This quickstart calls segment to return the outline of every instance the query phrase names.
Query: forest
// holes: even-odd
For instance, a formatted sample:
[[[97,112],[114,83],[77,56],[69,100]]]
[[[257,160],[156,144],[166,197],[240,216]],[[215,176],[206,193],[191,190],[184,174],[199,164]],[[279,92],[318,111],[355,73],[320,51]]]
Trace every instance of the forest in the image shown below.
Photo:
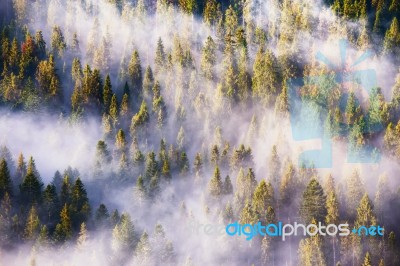
[[[400,0],[51,0],[0,0],[0,265],[293,265],[318,266],[328,265],[400,266],[400,183],[397,177],[400,169]],[[214,233],[210,234],[193,226],[225,226],[234,222],[253,225],[259,223],[348,224],[350,229],[362,226],[380,226],[384,228],[384,236],[350,234],[346,236],[292,236],[283,241],[279,238],[259,235],[248,241],[243,237]],[[326,143],[330,144],[323,167],[313,160],[301,160],[306,152],[325,148]],[[306,131],[305,135],[296,131],[300,126]],[[296,89],[293,82],[301,80]]]

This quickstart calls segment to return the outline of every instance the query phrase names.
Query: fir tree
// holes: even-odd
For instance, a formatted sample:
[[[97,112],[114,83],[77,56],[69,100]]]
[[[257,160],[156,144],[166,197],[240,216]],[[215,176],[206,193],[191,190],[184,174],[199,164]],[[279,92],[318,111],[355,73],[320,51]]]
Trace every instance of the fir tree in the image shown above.
[[[24,236],[25,240],[31,241],[36,239],[39,234],[40,230],[40,221],[35,206],[32,206],[29,212],[25,228],[24,232]]]
[[[220,171],[218,167],[219,166],[216,166],[214,171],[214,175],[213,176],[209,182],[208,186],[208,190],[211,196],[215,197],[216,198],[220,197],[223,193],[223,185],[221,180]]]
[[[142,86],[142,72],[141,61],[139,57],[138,51],[135,50],[132,55],[131,58],[128,68],[128,72],[130,77],[132,89],[133,91],[132,95],[136,98],[141,94]]]
[[[323,189],[319,183],[316,179],[312,179],[308,185],[306,189],[303,194],[303,197],[300,209],[300,214],[305,223],[310,223],[314,219],[317,221],[324,221],[327,213],[326,206],[326,196]]]
[[[0,162],[0,198],[2,199],[7,192],[10,196],[11,195],[13,194],[12,183],[11,179],[10,174],[6,160],[3,158]]]
[[[66,203],[60,213],[60,223],[58,223],[54,232],[54,238],[57,242],[62,244],[63,243],[67,240],[71,238],[72,234],[72,228],[70,216],[67,205]]]

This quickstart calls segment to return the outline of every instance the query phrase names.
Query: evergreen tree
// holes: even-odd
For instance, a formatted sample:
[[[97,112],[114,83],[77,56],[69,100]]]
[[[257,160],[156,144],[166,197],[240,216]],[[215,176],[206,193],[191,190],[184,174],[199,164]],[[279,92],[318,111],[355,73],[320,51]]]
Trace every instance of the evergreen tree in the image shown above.
[[[215,197],[216,198],[220,197],[223,193],[223,185],[221,180],[220,171],[218,166],[215,167],[215,168],[213,177],[210,180],[208,186],[208,190],[211,196]]]
[[[96,159],[100,167],[104,164],[110,163],[111,161],[111,156],[106,143],[104,141],[100,140],[99,140],[96,146]]]
[[[70,216],[67,205],[66,203],[60,213],[60,223],[58,223],[54,232],[54,238],[57,242],[61,244],[65,242],[67,240],[71,238],[72,234],[72,228]]]
[[[274,192],[271,184],[269,183],[267,184],[263,179],[258,185],[255,190],[252,199],[252,206],[255,212],[260,218],[262,222],[265,222],[265,218],[267,214],[268,207],[273,207],[274,205]]]
[[[317,221],[324,221],[327,214],[326,205],[326,196],[323,189],[319,183],[316,179],[312,179],[308,185],[306,189],[303,194],[303,197],[300,209],[300,214],[305,223],[310,223],[314,219]]]
[[[11,195],[13,194],[12,183],[9,170],[7,164],[6,160],[3,157],[0,162],[0,198],[2,199],[7,192],[10,196]]]
[[[35,206],[32,206],[30,210],[28,215],[26,224],[24,232],[24,236],[25,240],[31,241],[36,239],[39,234],[40,230],[40,221]]]
[[[159,73],[164,67],[166,63],[166,55],[164,51],[164,46],[161,37],[160,37],[157,42],[156,54],[155,59],[155,73]]]
[[[149,115],[147,106],[145,101],[142,101],[139,112],[132,117],[131,125],[130,127],[131,135],[135,135],[133,134],[141,127],[147,125],[145,124],[149,122]]]
[[[233,186],[230,178],[228,174],[225,178],[223,185],[223,192],[225,195],[229,195],[233,193]]]
[[[146,70],[145,71],[143,82],[143,94],[145,98],[146,99],[152,98],[151,97],[151,92],[154,85],[154,79],[152,70],[150,66],[147,66]]]
[[[146,164],[145,179],[148,181],[150,181],[152,177],[158,175],[159,173],[159,166],[157,161],[155,157],[155,153],[153,152],[149,152],[146,159]]]
[[[216,63],[216,45],[211,36],[208,36],[203,49],[202,50],[201,65],[201,69],[203,74],[207,79],[212,80],[214,79],[214,67]]]
[[[355,170],[347,180],[346,200],[347,212],[350,217],[354,217],[355,219],[356,214],[356,210],[364,194],[364,190],[362,182],[358,171]]]
[[[244,48],[240,50],[240,57],[238,65],[238,74],[237,78],[238,92],[238,96],[239,100],[246,103],[246,101],[250,98],[251,94],[251,76],[248,70],[248,60],[247,49]]]
[[[145,231],[140,238],[135,251],[137,260],[137,263],[140,265],[146,265],[151,264],[152,246],[151,248],[148,235]]]
[[[85,250],[88,244],[88,237],[89,239],[87,228],[86,230],[86,225],[83,221],[83,223],[81,223],[77,241],[76,244],[77,249],[81,251]]]
[[[70,204],[71,213],[74,219],[72,220],[72,224],[75,228],[79,226],[80,224],[88,219],[90,214],[90,209],[89,202],[86,191],[82,182],[79,177],[75,182],[74,186],[72,187],[71,194],[71,206]]]
[[[58,196],[56,190],[56,186],[53,184],[48,184],[46,188],[43,193],[43,206],[46,212],[47,219],[47,223],[51,224],[56,218],[58,214],[60,211],[60,206]]]
[[[258,215],[254,210],[254,209],[251,205],[247,199],[246,202],[240,214],[239,222],[242,224],[255,224],[257,221],[258,223]]]
[[[137,100],[137,97],[141,94],[142,86],[142,72],[141,61],[139,57],[139,54],[137,50],[135,50],[132,55],[131,58],[128,68],[128,72],[130,77],[132,89],[133,93],[132,94]]]
[[[21,198],[27,203],[31,204],[36,203],[40,203],[42,199],[42,192],[43,184],[41,181],[37,171],[35,165],[34,161],[32,157],[30,157],[26,176],[25,176],[23,181],[20,187]]]
[[[17,167],[13,183],[16,185],[18,185],[22,183],[24,177],[25,177],[27,170],[27,166],[25,162],[24,157],[22,153],[20,153],[18,157],[17,163]]]
[[[365,193],[361,200],[359,205],[357,209],[357,217],[355,223],[356,227],[363,226],[369,227],[375,225],[376,225],[376,217],[373,211],[373,207],[372,203],[369,198],[367,193]]]
[[[125,213],[121,215],[120,222],[114,227],[113,232],[113,237],[112,246],[115,252],[116,251],[128,251],[132,249],[135,245],[135,230],[129,214]]]
[[[248,171],[247,175],[244,175],[244,173],[243,169],[240,169],[239,172],[237,179],[237,190],[239,197],[243,199],[244,200],[248,199],[250,200],[257,185],[257,182],[252,168],[249,168]]]
[[[256,56],[253,67],[252,89],[253,93],[253,97],[257,98],[264,104],[270,104],[273,99],[273,97],[279,87],[280,83],[280,74],[278,64],[276,59],[272,52],[268,50],[265,53],[261,47]]]
[[[211,153],[210,160],[213,165],[218,165],[219,163],[220,157],[219,150],[217,145],[214,145],[211,151]]]
[[[103,89],[103,96],[104,112],[109,114],[110,110],[111,101],[113,96],[111,81],[110,77],[111,76],[107,75],[105,81],[105,83]]]
[[[117,99],[115,94],[113,94],[111,100],[111,102],[109,108],[109,113],[110,117],[112,120],[114,125],[118,124],[117,123],[119,110],[118,112],[118,106]]]
[[[392,20],[392,22],[389,29],[387,29],[383,43],[383,52],[386,53],[390,53],[394,52],[397,45],[399,44],[400,40],[400,33],[398,21],[396,17]]]
[[[51,42],[52,52],[60,57],[62,57],[66,49],[66,45],[63,34],[60,27],[58,26],[54,26],[53,29],[51,40]]]
[[[96,211],[95,216],[96,225],[101,227],[107,225],[109,222],[110,216],[108,212],[107,208],[102,202],[102,205],[101,203]]]
[[[281,166],[280,159],[277,152],[277,146],[275,145],[272,147],[271,156],[269,160],[269,173],[270,171],[269,177],[270,181],[274,188],[277,188],[278,186],[279,181],[280,171]]]

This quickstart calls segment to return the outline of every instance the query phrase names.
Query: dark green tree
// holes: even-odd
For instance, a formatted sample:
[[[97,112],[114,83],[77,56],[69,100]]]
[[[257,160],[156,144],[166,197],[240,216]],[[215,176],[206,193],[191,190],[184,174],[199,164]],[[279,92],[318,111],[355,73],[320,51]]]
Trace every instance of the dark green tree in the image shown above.
[[[316,179],[312,179],[307,186],[305,191],[304,191],[300,209],[300,214],[303,220],[306,224],[311,223],[314,218],[317,221],[324,221],[327,214],[326,205],[326,196],[324,192],[322,187]]]

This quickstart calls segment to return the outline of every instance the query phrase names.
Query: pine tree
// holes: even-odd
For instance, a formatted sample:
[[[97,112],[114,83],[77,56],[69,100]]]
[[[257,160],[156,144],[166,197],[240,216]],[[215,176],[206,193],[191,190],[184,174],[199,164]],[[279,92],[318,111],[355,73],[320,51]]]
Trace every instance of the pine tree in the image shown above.
[[[264,104],[270,104],[273,99],[274,94],[276,93],[278,88],[280,84],[280,75],[277,61],[275,57],[271,51],[264,52],[263,48],[259,48],[261,49],[257,52],[253,67],[254,74],[253,76],[252,83],[253,97],[257,98]]]
[[[363,266],[372,266],[372,264],[371,257],[369,252],[367,252],[365,256],[364,261],[362,265]]]
[[[269,183],[267,184],[263,179],[258,185],[255,190],[252,198],[252,202],[251,204],[254,210],[261,219],[262,222],[265,222],[265,218],[267,214],[268,207],[273,207],[274,205],[274,192],[271,184]]]
[[[36,53],[39,60],[41,60],[45,57],[46,53],[46,43],[44,40],[43,35],[41,30],[37,31],[35,35]]]
[[[375,208],[375,213],[376,211],[378,221],[383,222],[386,215],[385,216],[386,211],[386,207],[385,209],[386,204],[392,196],[389,188],[387,176],[384,174],[379,177],[377,190],[375,194],[374,204]]]
[[[126,120],[130,113],[129,102],[129,98],[128,94],[125,93],[123,96],[120,107],[120,114],[121,120],[122,122]]]
[[[212,148],[211,153],[210,160],[212,164],[216,166],[217,165],[219,164],[220,157],[219,150],[217,145],[214,145]]]
[[[96,159],[100,167],[104,164],[110,163],[111,161],[111,156],[106,143],[102,140],[99,140],[96,146]]]
[[[387,29],[383,43],[383,53],[390,53],[394,52],[397,45],[399,44],[400,40],[399,26],[397,18],[395,17],[392,21],[392,22],[389,29]]]
[[[72,222],[74,227],[78,227],[80,224],[88,219],[90,214],[90,208],[86,190],[82,182],[79,177],[75,182],[74,186],[72,187],[71,194],[71,203],[70,207],[72,216],[74,218]]]
[[[178,164],[180,172],[181,175],[184,176],[188,173],[189,173],[190,168],[189,165],[189,161],[187,155],[185,151],[182,151],[180,155]]]
[[[357,212],[356,211],[357,207],[359,204],[364,194],[364,190],[362,182],[358,171],[355,170],[347,180],[346,202],[348,215],[351,217],[355,218]]]
[[[25,177],[27,170],[27,166],[25,162],[24,157],[22,153],[20,153],[18,157],[17,163],[17,167],[13,183],[16,185],[18,185],[22,183],[24,177]]]
[[[234,39],[238,26],[238,19],[236,11],[235,11],[231,5],[230,5],[228,9],[226,9],[225,14],[225,22],[224,26],[225,30],[225,40],[227,45],[232,44],[235,42],[235,37]]]
[[[150,66],[147,66],[146,70],[145,71],[143,82],[143,94],[145,99],[150,99],[153,86],[154,86],[154,79],[152,70]]]
[[[274,188],[277,188],[278,186],[279,181],[280,171],[281,166],[280,159],[277,152],[277,146],[275,145],[273,145],[271,153],[271,157],[270,157],[268,165],[269,165],[269,179]]]
[[[71,188],[72,184],[69,176],[67,175],[65,175],[61,186],[60,197],[60,202],[62,206],[65,204],[70,204],[71,200]]]
[[[164,51],[164,46],[161,37],[160,37],[157,42],[156,54],[155,59],[155,72],[156,74],[160,72],[164,67],[166,63],[166,55]]]
[[[159,179],[159,175],[154,175],[151,179],[149,185],[149,195],[153,198],[155,198],[159,196],[160,190]]]
[[[338,199],[337,201],[336,193],[333,191],[329,191],[328,194],[326,201],[326,207],[327,213],[325,221],[326,221],[326,224],[335,224],[338,222],[339,216]]]
[[[116,151],[119,155],[127,151],[127,143],[124,131],[121,129],[119,129],[116,135],[115,144]]]
[[[243,48],[240,51],[240,57],[238,65],[238,74],[237,78],[238,92],[238,96],[239,100],[246,103],[246,101],[250,98],[251,94],[251,76],[248,70],[248,60],[247,49]]]
[[[223,194],[223,185],[221,180],[220,171],[218,166],[215,167],[215,168],[213,177],[210,180],[208,186],[208,190],[211,196],[218,198]]]
[[[109,213],[108,212],[107,208],[102,202],[102,205],[101,203],[96,211],[95,215],[95,219],[97,226],[101,226],[100,227],[108,225],[110,217]]]
[[[259,218],[258,214],[254,211],[254,209],[251,205],[247,199],[245,205],[240,214],[239,222],[242,224],[255,224],[257,221],[258,223]]]
[[[159,166],[157,161],[155,157],[155,153],[153,152],[149,152],[146,159],[146,167],[145,176],[145,180],[150,181],[152,177],[159,174]]]
[[[249,168],[248,171],[247,175],[245,177],[243,169],[240,169],[239,172],[237,179],[237,190],[239,197],[246,201],[246,199],[250,200],[252,196],[257,185],[257,182],[252,168]]]
[[[49,232],[46,225],[42,225],[40,231],[39,235],[36,242],[36,245],[43,248],[48,248],[50,246],[51,242],[50,238],[49,237]]]
[[[164,178],[168,180],[172,179],[171,178],[171,174],[170,165],[168,157],[166,157],[163,161],[161,172]]]
[[[185,145],[186,141],[185,143],[185,132],[183,128],[183,126],[181,126],[177,136],[177,144],[179,149],[183,149]]]
[[[222,14],[221,15],[220,7],[216,0],[207,0],[206,3],[203,14],[203,19],[205,23],[209,26],[215,26],[219,20],[219,18]]]
[[[216,61],[216,45],[211,36],[208,36],[203,49],[202,50],[201,65],[201,69],[203,74],[207,79],[211,80],[215,79],[214,68]]]
[[[367,193],[365,193],[361,200],[357,209],[357,217],[355,223],[356,227],[363,226],[369,227],[375,225],[376,225],[376,217],[373,211],[373,207],[372,203],[369,198]]]
[[[67,240],[71,238],[72,234],[72,228],[70,216],[68,209],[67,204],[65,204],[60,214],[60,223],[58,223],[54,232],[54,237],[57,242],[62,244],[63,243]]]
[[[233,193],[233,186],[230,178],[228,174],[225,178],[223,185],[223,192],[225,195],[229,195]]]
[[[300,241],[298,253],[299,255],[299,261],[301,265],[308,265],[325,266],[326,264],[322,248],[322,241],[318,235],[315,236],[303,239]]]
[[[194,160],[194,168],[195,172],[200,174],[202,169],[203,163],[203,162],[202,158],[201,153],[197,153]]]
[[[279,95],[276,100],[275,107],[275,112],[279,114],[284,116],[288,114],[289,112],[289,102],[288,93],[288,89],[286,84],[284,84],[282,88],[282,92]]]
[[[149,122],[149,115],[147,106],[145,101],[142,101],[142,103],[140,107],[139,112],[132,117],[132,119],[130,129],[131,135],[135,135],[134,134],[139,128],[143,126],[147,123]]]
[[[71,77],[73,81],[74,81],[76,85],[81,85],[83,76],[82,70],[82,66],[80,61],[79,58],[74,58],[72,62],[71,73]]]
[[[53,29],[51,40],[51,42],[52,52],[60,57],[62,57],[66,49],[66,45],[63,34],[60,27],[58,26],[54,26]]]
[[[152,246],[151,248],[148,235],[145,231],[140,238],[135,251],[138,265],[146,265],[151,264]]]
[[[58,196],[56,190],[56,186],[53,184],[49,184],[44,191],[43,196],[43,206],[46,212],[47,219],[47,223],[51,223],[57,216],[60,210],[60,206]]]
[[[115,94],[113,94],[111,100],[111,102],[109,108],[109,113],[110,117],[112,120],[114,125],[116,125],[118,120],[118,115],[119,111],[118,110],[118,106],[117,99]]]
[[[306,189],[303,194],[303,197],[300,209],[300,214],[305,223],[310,223],[314,219],[317,221],[324,221],[327,214],[326,205],[326,196],[323,189],[319,183],[316,179],[312,179],[308,185]]]
[[[42,199],[42,192],[43,184],[40,179],[40,177],[36,169],[35,163],[32,157],[30,157],[26,176],[25,176],[23,181],[21,185],[20,186],[20,191],[22,199],[27,203],[33,204],[34,203],[40,203]]]
[[[110,107],[112,100],[113,94],[112,89],[111,80],[109,75],[107,75],[105,81],[105,83],[103,89],[103,98],[104,112],[108,114],[110,114]]]
[[[79,234],[78,233],[78,238],[76,244],[77,249],[81,251],[85,250],[88,244],[88,237],[89,239],[87,228],[86,230],[86,225],[83,221],[83,223],[81,223]]]
[[[128,71],[131,82],[132,89],[133,91],[132,95],[136,98],[141,94],[142,86],[142,72],[141,61],[137,50],[135,50],[132,55],[131,58],[128,68]]]
[[[282,207],[289,206],[296,200],[295,195],[296,197],[297,183],[297,178],[295,169],[292,163],[293,162],[288,162],[283,173],[279,189],[280,200],[280,204]]]
[[[2,199],[7,192],[10,196],[11,195],[13,194],[12,183],[11,179],[10,174],[6,160],[3,158],[0,162],[0,199]]]
[[[32,206],[30,210],[28,215],[26,224],[24,232],[24,239],[30,241],[35,240],[39,234],[40,230],[40,221],[35,206]]]
[[[125,213],[121,215],[120,222],[114,227],[113,232],[113,237],[112,246],[115,252],[116,251],[128,251],[132,249],[134,247],[135,243],[135,231],[133,223],[132,223],[130,215],[126,213]]]

